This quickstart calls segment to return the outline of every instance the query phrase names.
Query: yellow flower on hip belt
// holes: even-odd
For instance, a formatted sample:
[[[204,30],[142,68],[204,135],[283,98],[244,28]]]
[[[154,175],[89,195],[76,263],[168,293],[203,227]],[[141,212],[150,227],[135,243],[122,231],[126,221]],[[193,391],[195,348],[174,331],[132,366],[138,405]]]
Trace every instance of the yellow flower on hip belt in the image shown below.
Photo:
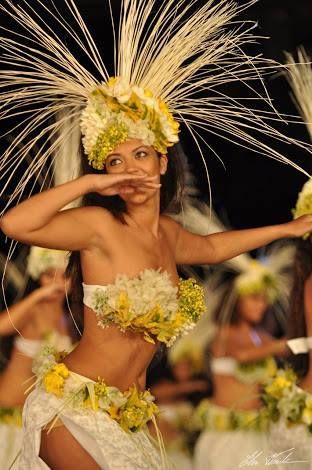
[[[82,111],[81,122],[81,129],[83,136],[83,142],[84,150],[88,157],[89,163],[94,168],[100,170],[104,168],[105,161],[108,155],[118,145],[129,139],[141,139],[145,145],[152,145],[159,153],[166,154],[169,147],[178,142],[179,124],[174,118],[166,104],[161,100],[155,97],[151,91],[135,86],[130,85],[121,77],[113,77],[98,87],[91,93],[86,108]]]

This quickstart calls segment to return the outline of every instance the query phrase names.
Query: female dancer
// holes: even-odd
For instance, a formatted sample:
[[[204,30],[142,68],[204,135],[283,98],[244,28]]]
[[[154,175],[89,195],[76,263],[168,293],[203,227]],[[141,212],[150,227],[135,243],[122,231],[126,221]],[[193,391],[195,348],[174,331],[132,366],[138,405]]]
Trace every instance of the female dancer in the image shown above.
[[[34,382],[32,368],[33,361],[45,345],[53,346],[59,351],[71,349],[71,340],[69,336],[63,307],[65,296],[69,291],[69,281],[65,279],[65,258],[64,253],[55,251],[32,247],[28,258],[27,271],[34,281],[39,282],[40,287],[20,301],[10,307],[8,311],[0,312],[0,326],[2,342],[6,340],[3,336],[15,333],[7,364],[1,372],[0,377],[0,434],[1,438],[0,457],[2,468],[7,470],[19,452],[22,440],[21,415],[27,392],[30,386]],[[15,328],[19,329],[16,335]]]
[[[263,330],[259,326],[272,300],[270,290],[273,285],[265,284],[264,277],[270,274],[265,268],[257,273],[249,273],[249,281],[246,277],[246,273],[238,276],[234,282],[234,289],[237,293],[235,305],[229,310],[225,304],[225,295],[221,300],[217,313],[217,321],[218,329],[209,349],[211,355],[210,366],[213,385],[213,396],[208,400],[203,400],[195,413],[195,422],[202,431],[195,449],[195,468],[199,470],[209,467],[213,470],[226,470],[238,466],[251,454],[256,450],[266,451],[266,434],[268,423],[261,409],[260,392],[260,384],[275,372],[276,366],[272,356],[286,355],[287,349],[287,340],[275,340]],[[227,314],[232,313],[228,323],[224,317],[225,309]],[[227,453],[222,452],[223,447],[227,447]],[[242,291],[242,281],[245,286]],[[225,294],[228,298],[228,289]]]
[[[146,369],[156,351],[156,344],[150,342],[154,326],[136,326],[126,301],[118,308],[128,314],[125,323],[121,323],[113,306],[105,307],[109,302],[117,302],[114,285],[118,293],[118,282],[126,292],[133,282],[146,283],[146,299],[150,299],[153,294],[159,303],[159,294],[172,295],[178,282],[175,264],[206,264],[219,263],[246,250],[250,250],[279,238],[302,235],[312,227],[311,217],[306,217],[278,226],[216,234],[204,237],[195,235],[182,229],[178,224],[160,213],[160,176],[167,171],[168,158],[164,155],[159,156],[153,147],[144,145],[141,140],[131,139],[115,148],[108,156],[105,163],[105,175],[90,174],[32,197],[7,213],[2,219],[1,228],[7,235],[24,243],[35,244],[57,249],[80,251],[82,272],[85,285],[84,333],[78,346],[64,361],[67,369],[95,381],[101,376],[107,385],[115,387],[124,392],[135,384],[138,390],[144,390]],[[24,449],[25,462],[36,463],[42,459],[50,466],[65,465],[69,457],[73,464],[95,467],[94,459],[101,465],[101,460],[94,452],[92,457],[78,445],[80,435],[69,425],[71,421],[78,424],[78,429],[84,428],[91,432],[92,420],[84,425],[79,413],[68,416],[66,410],[60,415],[62,425],[49,432],[42,430],[41,450],[29,444]],[[54,397],[40,387],[28,401],[25,416],[40,417],[26,432],[25,442],[35,436],[39,443],[42,428],[55,418],[56,408],[44,405]],[[126,207],[121,220],[103,207],[88,206],[61,212],[64,206],[78,197],[95,192],[103,196],[119,195]],[[170,333],[164,331],[165,338],[175,335],[175,330],[170,328]],[[97,434],[94,427],[95,443],[104,437]],[[104,314],[102,321],[96,314],[100,309]],[[107,295],[105,286],[111,286],[112,292]],[[138,308],[142,308],[142,299],[137,299]],[[158,340],[163,340],[161,332],[155,335]],[[151,308],[156,308],[157,304],[149,300]],[[157,281],[161,290],[154,292]],[[196,316],[196,302],[194,308],[192,315]],[[98,328],[99,321],[106,328]],[[110,314],[111,320],[104,318]],[[99,453],[100,444],[95,450]],[[118,328],[119,321],[122,329]]]
[[[312,245],[311,238],[306,240],[299,240],[297,248],[294,273],[295,275],[291,298],[289,324],[289,337],[294,339],[288,340],[288,346],[295,355],[290,358],[290,364],[295,372],[293,373],[292,369],[278,370],[274,377],[266,384],[264,391],[264,397],[269,416],[272,421],[270,432],[270,450],[271,460],[278,470],[282,470],[286,460],[294,463],[289,463],[290,468],[297,468],[296,465],[304,470],[312,469],[311,434],[312,371],[311,350],[312,322]]]
[[[291,296],[288,334],[291,339],[287,342],[294,355],[289,359],[296,375],[290,370],[279,370],[276,375],[265,387],[264,396],[272,423],[270,435],[273,456],[271,460],[278,470],[282,470],[287,460],[289,468],[307,470],[312,468],[311,436],[312,370],[311,342],[312,330],[312,236],[308,234],[302,239],[297,241],[297,245],[294,268],[294,281]],[[310,59],[302,48],[298,53],[298,63],[291,55],[287,56],[289,63],[289,71],[288,78],[299,109],[306,123],[310,136],[312,136],[311,118],[312,114],[312,72]],[[293,217],[297,218],[305,214],[312,214],[312,179],[309,179],[304,185],[298,197]]]
[[[247,254],[225,261],[213,276],[209,275],[204,284],[206,290],[212,283],[214,296],[212,312],[215,312],[214,330],[215,334],[206,351],[211,356],[208,369],[213,383],[213,396],[201,402],[194,414],[194,427],[202,431],[195,448],[195,468],[201,470],[208,467],[214,470],[226,470],[244,463],[246,457],[257,449],[261,449],[262,454],[266,449],[266,433],[269,422],[261,409],[260,392],[260,384],[277,371],[275,362],[271,356],[285,355],[288,351],[286,339],[275,340],[259,326],[266,311],[274,306],[275,310],[283,305],[287,299],[289,287],[289,271],[292,266],[294,248],[289,245],[267,249],[267,256],[259,262]],[[221,232],[226,229],[214,213],[209,225],[207,221],[210,210],[209,207],[193,198],[188,198],[180,218],[186,228],[190,228],[203,235],[210,231]],[[220,269],[237,272],[232,282],[221,282]],[[190,193],[195,194],[194,188],[190,188]],[[226,447],[227,453],[221,452]]]

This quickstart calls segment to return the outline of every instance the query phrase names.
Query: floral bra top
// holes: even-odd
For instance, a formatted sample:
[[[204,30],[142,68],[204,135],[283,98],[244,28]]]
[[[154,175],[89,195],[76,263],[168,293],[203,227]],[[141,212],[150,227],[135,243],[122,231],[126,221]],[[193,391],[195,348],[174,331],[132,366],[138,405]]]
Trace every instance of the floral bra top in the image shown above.
[[[203,290],[194,279],[180,280],[178,286],[173,285],[168,272],[152,269],[146,269],[134,278],[130,278],[126,275],[118,275],[115,283],[103,286],[83,284],[84,294],[84,304],[92,309],[96,314],[99,326],[103,328],[116,323],[122,331],[130,330],[143,333],[145,340],[152,343],[156,340],[171,346],[176,339],[193,328],[206,309],[204,299]]]
[[[240,363],[235,359],[231,357],[220,357],[216,358],[212,358],[210,362],[211,371],[213,374],[217,374],[231,376],[243,383],[248,384],[253,384],[265,382],[276,373],[277,369],[276,363],[273,357],[269,357],[247,363]]]

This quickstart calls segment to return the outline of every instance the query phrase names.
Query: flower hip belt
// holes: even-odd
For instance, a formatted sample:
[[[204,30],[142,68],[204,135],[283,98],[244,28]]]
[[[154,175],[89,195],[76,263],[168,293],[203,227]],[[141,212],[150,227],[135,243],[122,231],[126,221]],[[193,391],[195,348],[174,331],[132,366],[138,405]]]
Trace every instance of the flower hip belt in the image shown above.
[[[108,385],[101,379],[95,382],[88,378],[70,371],[64,363],[60,362],[65,356],[65,354],[59,354],[48,346],[43,352],[41,358],[40,363],[35,364],[34,371],[38,378],[37,385],[43,388],[45,392],[50,393],[61,399],[65,407],[84,409],[89,409],[97,413],[105,413],[119,424],[124,431],[129,432],[134,432],[142,430],[145,426],[147,422],[154,419],[154,415],[158,413],[158,407],[154,402],[154,398],[148,390],[144,391],[140,391],[134,386],[123,392],[117,388]]]

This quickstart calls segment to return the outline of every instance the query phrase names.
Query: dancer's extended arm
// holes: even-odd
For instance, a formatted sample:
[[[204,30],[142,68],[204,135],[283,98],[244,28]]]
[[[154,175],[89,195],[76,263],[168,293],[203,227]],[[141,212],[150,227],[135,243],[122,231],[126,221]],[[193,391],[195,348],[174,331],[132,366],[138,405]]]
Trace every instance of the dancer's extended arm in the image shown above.
[[[168,217],[165,218],[165,225],[168,229],[175,251],[177,264],[216,264],[232,258],[242,253],[251,251],[279,239],[303,236],[306,232],[312,232],[312,215],[306,215],[287,223],[259,228],[242,230],[234,230],[203,236],[194,234],[186,230],[173,220]]]

